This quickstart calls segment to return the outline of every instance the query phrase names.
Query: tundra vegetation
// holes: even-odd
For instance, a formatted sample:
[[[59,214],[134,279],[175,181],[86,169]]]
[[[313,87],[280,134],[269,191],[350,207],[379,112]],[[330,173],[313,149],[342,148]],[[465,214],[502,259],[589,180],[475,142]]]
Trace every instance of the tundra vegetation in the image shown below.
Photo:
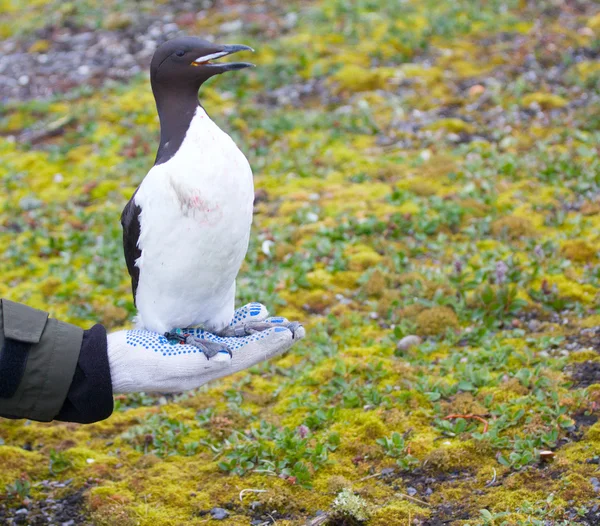
[[[207,112],[233,136],[253,164],[257,193],[251,246],[239,278],[239,304],[260,300],[278,314],[305,321],[308,337],[285,356],[190,393],[174,396],[118,395],[111,419],[91,425],[3,420],[0,424],[0,519],[20,521],[76,494],[78,523],[133,525],[253,524],[414,525],[556,525],[600,523],[600,257],[600,12],[596,1],[454,0],[259,2],[39,1],[1,0],[0,36],[44,62],[70,44],[59,36],[96,32],[132,39],[146,20],[166,20],[171,30],[254,46],[257,69],[212,80],[200,93]],[[85,85],[55,89],[51,98],[13,97],[0,108],[0,250],[0,295],[50,311],[53,316],[86,327],[100,321],[111,330],[130,326],[134,310],[121,247],[120,210],[152,164],[159,125],[146,73],[115,81],[98,75]]]

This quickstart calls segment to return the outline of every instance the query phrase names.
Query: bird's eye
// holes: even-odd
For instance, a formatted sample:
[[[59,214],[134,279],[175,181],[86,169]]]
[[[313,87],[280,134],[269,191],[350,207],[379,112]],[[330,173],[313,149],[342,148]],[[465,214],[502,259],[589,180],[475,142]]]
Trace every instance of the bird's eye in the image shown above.
[[[182,50],[177,50],[175,54],[179,57],[181,57],[185,55],[186,51]]]

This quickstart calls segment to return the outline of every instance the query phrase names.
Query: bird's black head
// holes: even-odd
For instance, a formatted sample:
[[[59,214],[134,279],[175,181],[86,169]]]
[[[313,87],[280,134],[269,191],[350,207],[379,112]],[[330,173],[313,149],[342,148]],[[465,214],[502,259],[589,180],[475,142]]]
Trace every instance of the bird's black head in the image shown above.
[[[213,63],[214,60],[239,51],[253,49],[244,45],[218,45],[199,38],[191,37],[184,37],[167,41],[156,50],[151,63],[151,83],[160,120],[161,132],[161,139],[155,164],[164,163],[173,156],[181,144],[199,104],[198,93],[200,86],[212,76],[225,72],[253,66],[253,64],[239,62]]]
[[[225,63],[213,63],[212,61],[230,54],[245,50],[254,51],[250,47],[243,45],[221,45],[212,43],[206,40],[194,37],[182,37],[165,42],[155,51],[151,64],[151,79],[153,88],[163,85],[177,91],[177,87],[188,88],[195,88],[197,92],[203,82],[215,75],[225,72],[253,66],[253,64],[241,62]]]

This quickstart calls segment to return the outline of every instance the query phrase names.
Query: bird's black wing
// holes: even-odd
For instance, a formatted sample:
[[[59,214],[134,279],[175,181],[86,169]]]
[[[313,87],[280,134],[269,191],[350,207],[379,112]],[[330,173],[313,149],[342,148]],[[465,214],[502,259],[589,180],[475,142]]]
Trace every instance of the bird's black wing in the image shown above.
[[[141,251],[138,246],[138,241],[140,234],[140,226],[139,217],[141,209],[134,201],[137,190],[124,208],[121,217],[121,222],[123,229],[123,239],[124,253],[127,266],[132,282],[132,289],[134,305],[135,305],[136,292],[139,279],[139,269],[135,264],[136,260],[141,256]]]

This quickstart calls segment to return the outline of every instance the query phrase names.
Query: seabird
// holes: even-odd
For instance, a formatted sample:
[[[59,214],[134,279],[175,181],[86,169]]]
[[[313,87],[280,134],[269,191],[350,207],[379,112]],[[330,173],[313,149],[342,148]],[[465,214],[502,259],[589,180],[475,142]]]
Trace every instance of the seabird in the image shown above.
[[[163,334],[170,340],[181,340],[201,348],[208,358],[220,352],[229,351],[224,344],[188,337],[185,328],[200,327],[221,336],[242,336],[274,325],[256,322],[234,330],[229,326],[234,315],[235,279],[248,248],[254,198],[253,177],[249,162],[230,137],[213,122],[199,102],[198,92],[202,84],[215,75],[254,66],[245,62],[213,63],[215,59],[253,48],[243,45],[218,45],[193,36],[169,40],[157,49],[151,62],[151,83],[160,121],[160,142],[154,164],[125,207],[121,219],[126,263],[131,277],[134,302],[138,311],[136,327]],[[296,325],[283,321],[293,331]]]

